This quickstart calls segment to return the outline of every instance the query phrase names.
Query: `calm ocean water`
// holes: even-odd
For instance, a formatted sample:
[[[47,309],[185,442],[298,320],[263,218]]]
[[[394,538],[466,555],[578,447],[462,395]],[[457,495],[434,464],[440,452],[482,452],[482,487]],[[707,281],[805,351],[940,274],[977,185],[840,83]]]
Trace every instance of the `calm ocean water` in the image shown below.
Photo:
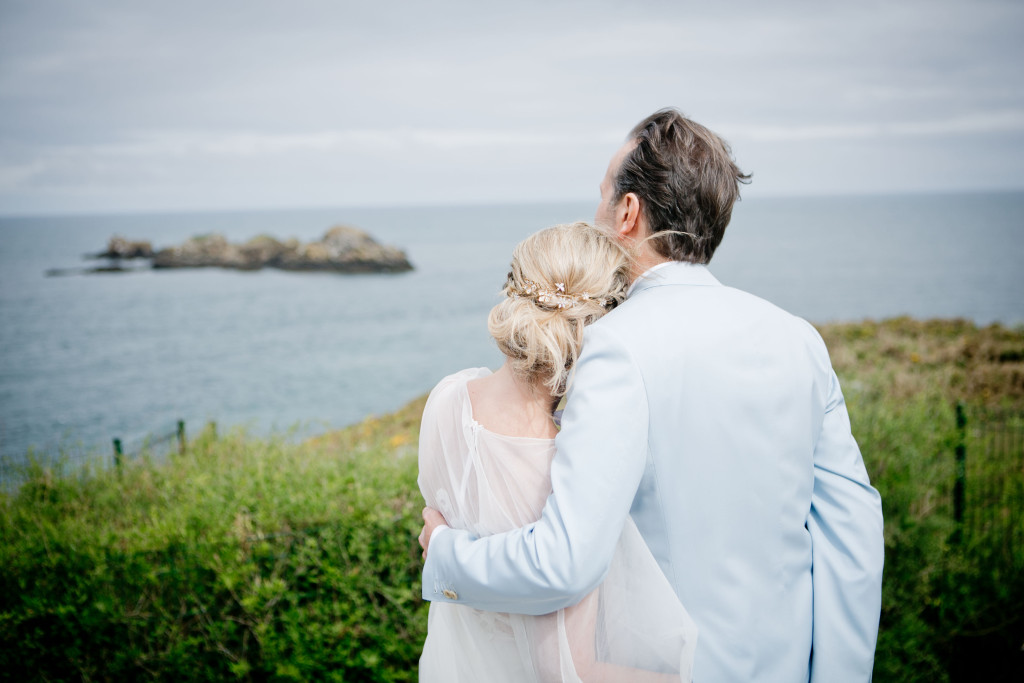
[[[501,361],[485,330],[486,313],[497,300],[513,246],[526,235],[549,224],[593,217],[593,204],[358,209],[69,217],[0,218],[0,455],[18,460],[30,446],[44,453],[109,451],[111,438],[138,439],[183,418],[192,432],[209,419],[223,427],[244,424],[258,433],[296,428],[297,435],[312,434],[392,410],[431,388],[441,376],[466,366],[497,366]],[[723,283],[746,289],[814,322],[898,316],[955,317],[1014,325],[1024,324],[1024,193],[995,194],[747,200],[740,204],[711,270]],[[46,277],[47,269],[83,267],[82,254],[100,251],[113,233],[167,247],[199,233],[219,232],[238,242],[261,233],[312,240],[336,223],[352,224],[406,251],[417,270],[403,275],[343,275],[205,270]]]

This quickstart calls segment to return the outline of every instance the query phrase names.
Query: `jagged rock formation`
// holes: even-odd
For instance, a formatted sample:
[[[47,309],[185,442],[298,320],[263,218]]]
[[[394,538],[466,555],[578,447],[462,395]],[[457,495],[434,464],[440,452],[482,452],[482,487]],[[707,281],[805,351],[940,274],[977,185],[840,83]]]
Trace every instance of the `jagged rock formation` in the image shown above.
[[[413,269],[404,252],[394,247],[380,245],[366,232],[347,226],[336,226],[327,231],[322,240],[304,244],[295,239],[283,241],[264,235],[256,237],[243,244],[231,244],[220,234],[203,235],[191,238],[179,246],[162,249],[154,254],[152,264],[154,268],[183,268],[216,267],[251,270],[269,267],[293,271],[330,271],[350,273],[389,272],[401,272]]]
[[[135,241],[129,240],[121,236],[115,235],[109,239],[106,251],[95,254],[93,258],[126,259],[147,258],[145,259],[153,258],[154,252],[150,242],[146,241]]]

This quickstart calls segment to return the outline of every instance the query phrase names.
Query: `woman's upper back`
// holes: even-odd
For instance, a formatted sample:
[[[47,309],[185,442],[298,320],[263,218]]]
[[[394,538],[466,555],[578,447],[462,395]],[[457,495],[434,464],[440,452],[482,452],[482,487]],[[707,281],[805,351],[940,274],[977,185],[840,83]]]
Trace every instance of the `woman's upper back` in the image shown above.
[[[466,386],[473,418],[489,432],[514,437],[554,439],[557,431],[551,418],[553,404],[556,400],[540,382],[531,386],[515,376],[508,363],[496,372],[484,374],[467,381]]]
[[[509,435],[490,430],[475,419],[467,382],[492,374],[485,368],[473,368],[445,377],[431,392],[424,410],[420,433],[419,456],[419,486],[427,505],[440,510],[451,527],[466,529],[481,536],[521,527],[538,519],[550,491],[550,463],[555,451],[554,439]]]

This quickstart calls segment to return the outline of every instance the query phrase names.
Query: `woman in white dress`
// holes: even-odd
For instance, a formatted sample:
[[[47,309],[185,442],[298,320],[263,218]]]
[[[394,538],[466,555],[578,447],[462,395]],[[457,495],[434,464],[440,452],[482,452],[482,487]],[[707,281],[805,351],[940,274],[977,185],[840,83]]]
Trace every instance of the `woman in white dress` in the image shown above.
[[[623,301],[629,284],[629,257],[612,237],[586,223],[575,223],[542,230],[517,245],[504,291],[507,297],[492,310],[487,325],[507,360],[494,374],[485,368],[463,370],[442,380],[431,392],[423,413],[419,451],[419,485],[427,505],[441,511],[450,526],[485,536],[537,522],[551,489],[549,472],[557,429],[552,415],[565,390],[583,342],[583,328]],[[630,519],[622,532],[610,570],[603,583],[577,605],[543,616],[491,613],[449,603],[430,604],[428,634],[420,661],[421,683],[556,681],[689,683],[697,630]]]

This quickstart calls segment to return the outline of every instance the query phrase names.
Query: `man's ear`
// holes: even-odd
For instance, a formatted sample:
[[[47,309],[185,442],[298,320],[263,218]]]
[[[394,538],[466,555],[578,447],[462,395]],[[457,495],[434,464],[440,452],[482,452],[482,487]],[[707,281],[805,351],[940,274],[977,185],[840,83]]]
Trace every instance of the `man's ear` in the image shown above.
[[[629,192],[622,197],[616,210],[617,230],[621,239],[637,240],[642,238],[643,227],[640,209],[640,200],[635,193]]]

